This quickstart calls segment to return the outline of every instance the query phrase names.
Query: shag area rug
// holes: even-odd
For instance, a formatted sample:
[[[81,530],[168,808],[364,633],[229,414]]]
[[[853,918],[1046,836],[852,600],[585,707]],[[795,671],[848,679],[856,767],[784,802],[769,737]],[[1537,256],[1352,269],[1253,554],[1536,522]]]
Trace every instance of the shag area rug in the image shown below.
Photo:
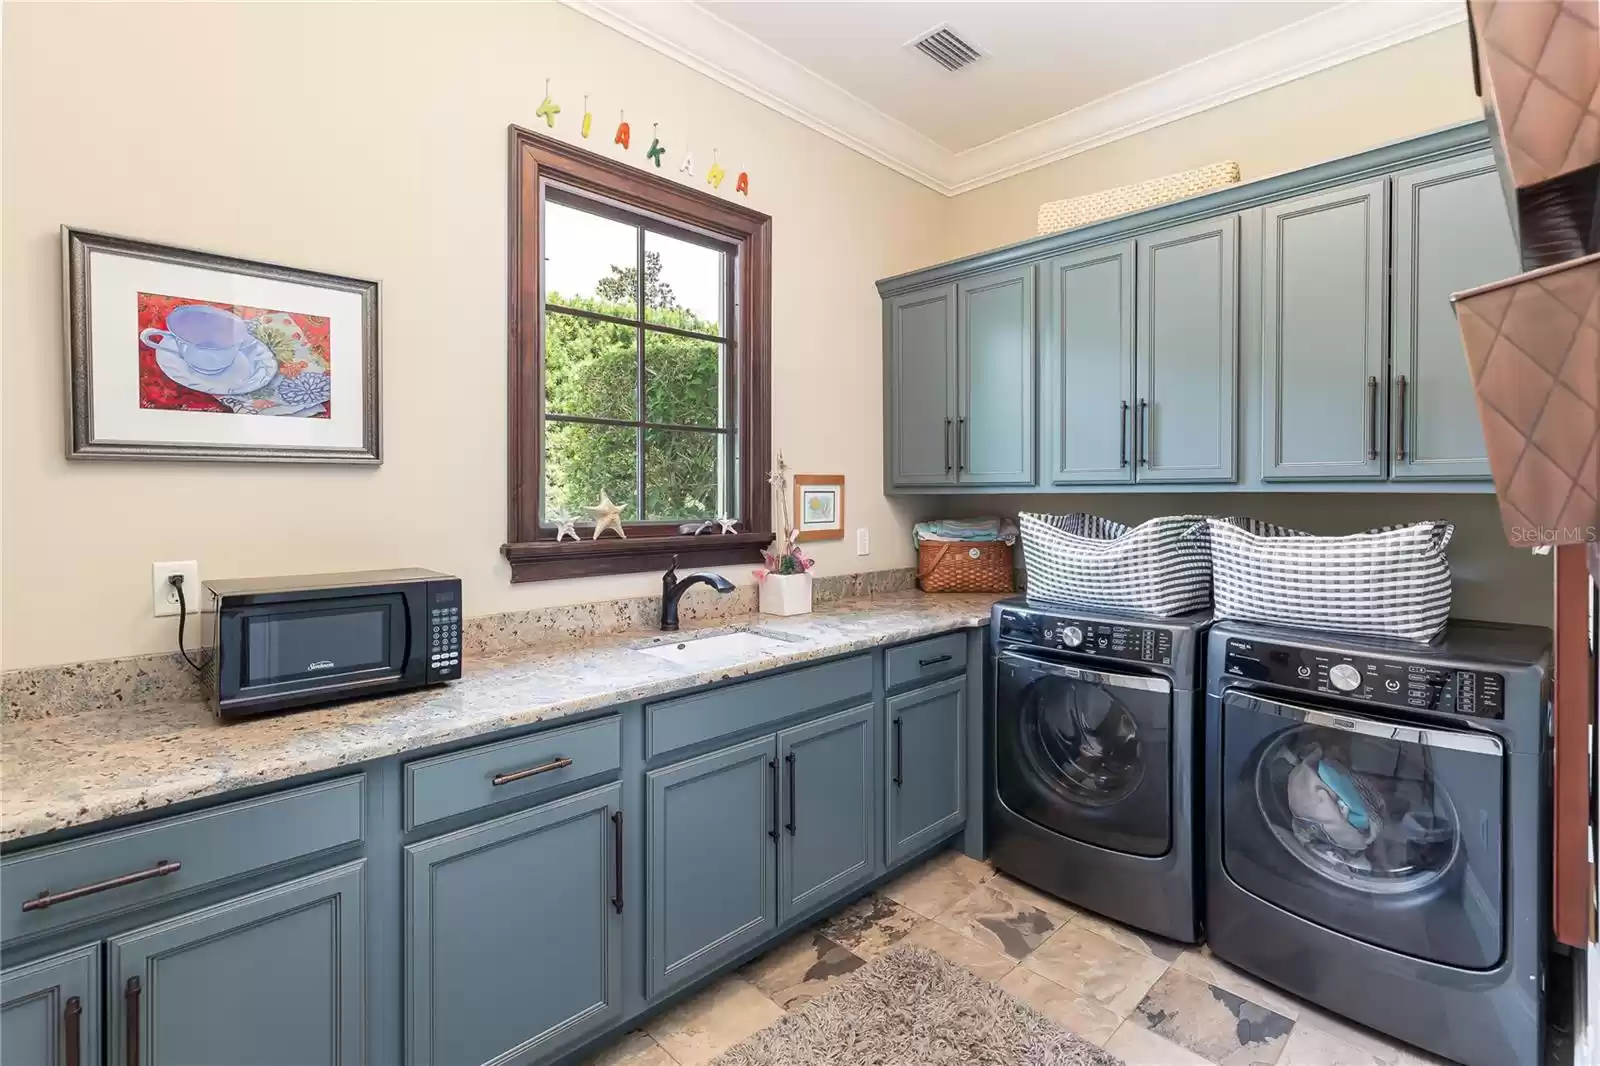
[[[1059,1026],[990,983],[927,949],[901,944],[840,981],[834,989],[719,1055],[710,1066],[1060,1066],[1123,1066],[1122,1061]]]

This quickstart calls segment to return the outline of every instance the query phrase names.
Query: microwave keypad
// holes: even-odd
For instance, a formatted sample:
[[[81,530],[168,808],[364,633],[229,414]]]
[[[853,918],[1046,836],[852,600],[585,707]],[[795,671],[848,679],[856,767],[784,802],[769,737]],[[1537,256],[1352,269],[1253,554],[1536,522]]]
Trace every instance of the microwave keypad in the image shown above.
[[[431,609],[430,665],[434,672],[452,672],[460,665],[460,607],[435,608]]]

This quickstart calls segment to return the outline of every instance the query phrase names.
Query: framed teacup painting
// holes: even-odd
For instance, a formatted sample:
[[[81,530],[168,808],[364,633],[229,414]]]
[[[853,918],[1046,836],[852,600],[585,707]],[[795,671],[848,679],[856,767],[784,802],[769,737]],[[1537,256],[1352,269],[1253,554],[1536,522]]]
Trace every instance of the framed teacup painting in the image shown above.
[[[63,227],[70,407],[69,458],[229,460],[379,464],[378,282],[314,272]]]
[[[845,526],[844,505],[845,479],[840,475],[819,475],[799,474],[794,476],[794,520],[796,524],[796,541],[843,539]]]

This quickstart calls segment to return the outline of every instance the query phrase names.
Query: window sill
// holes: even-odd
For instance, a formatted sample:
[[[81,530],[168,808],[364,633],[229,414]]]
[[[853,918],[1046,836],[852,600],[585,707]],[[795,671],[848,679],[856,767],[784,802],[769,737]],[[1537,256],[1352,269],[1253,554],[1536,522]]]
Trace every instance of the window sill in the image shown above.
[[[628,540],[607,534],[596,540],[564,541],[540,541],[504,544],[501,550],[512,566],[512,583],[664,570],[677,555],[681,568],[761,562],[761,550],[773,541],[772,533],[739,533],[642,537]]]

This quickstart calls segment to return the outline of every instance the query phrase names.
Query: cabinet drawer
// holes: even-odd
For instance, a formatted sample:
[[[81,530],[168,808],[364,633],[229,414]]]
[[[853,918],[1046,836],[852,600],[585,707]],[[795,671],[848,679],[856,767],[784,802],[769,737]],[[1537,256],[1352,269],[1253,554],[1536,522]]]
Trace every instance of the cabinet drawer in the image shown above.
[[[813,710],[868,696],[872,690],[871,656],[860,656],[796,670],[766,678],[731,685],[646,706],[646,750],[649,758],[719,737],[765,726]]]
[[[967,663],[967,633],[957,632],[888,649],[886,653],[886,686],[891,691],[923,683],[964,671]]]
[[[28,852],[0,861],[0,939],[9,941],[122,911],[364,840],[365,774],[281,792]],[[54,901],[38,907],[44,892]]]
[[[620,769],[620,719],[615,716],[412,762],[404,768],[406,830],[498,802],[533,795],[567,783]]]

